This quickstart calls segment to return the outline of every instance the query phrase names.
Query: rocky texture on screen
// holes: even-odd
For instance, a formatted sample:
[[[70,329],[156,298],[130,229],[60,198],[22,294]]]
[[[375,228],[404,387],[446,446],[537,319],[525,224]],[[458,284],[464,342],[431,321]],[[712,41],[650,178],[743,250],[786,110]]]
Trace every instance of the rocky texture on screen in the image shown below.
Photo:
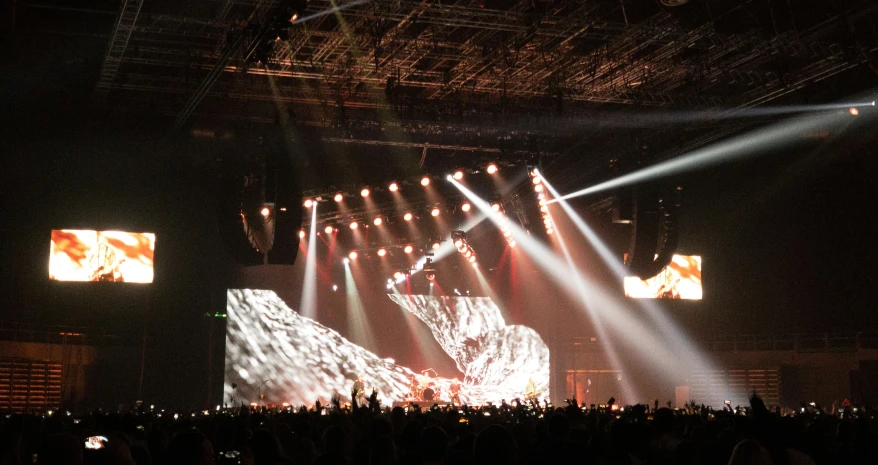
[[[347,340],[337,332],[311,319],[299,315],[271,290],[229,290],[224,397],[224,402],[245,403],[257,401],[262,393],[267,403],[313,404],[318,398],[325,404],[335,392],[345,399],[349,396],[352,380],[362,374],[367,389],[375,387],[385,405],[404,399],[409,390],[409,378],[420,374],[377,355]],[[440,345],[464,374],[461,400],[472,405],[522,397],[530,377],[544,396],[548,396],[549,374],[549,349],[532,328],[506,324],[497,305],[487,297],[441,297],[388,295],[392,300],[426,324]],[[451,378],[434,379],[443,392],[447,393]]]

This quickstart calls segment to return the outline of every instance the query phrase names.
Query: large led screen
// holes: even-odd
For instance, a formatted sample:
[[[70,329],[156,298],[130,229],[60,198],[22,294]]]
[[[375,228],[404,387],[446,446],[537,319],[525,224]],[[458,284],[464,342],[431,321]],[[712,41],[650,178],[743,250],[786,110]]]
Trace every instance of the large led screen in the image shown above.
[[[423,373],[395,363],[392,354],[378,355],[348,340],[332,329],[297,313],[272,290],[228,290],[227,311],[228,315],[224,387],[225,401],[237,404],[255,402],[264,394],[265,402],[310,405],[319,399],[324,405],[335,394],[348,399],[353,381],[360,375],[367,390],[376,389],[384,405],[404,401],[411,390],[412,379],[419,383],[427,382]],[[496,302],[487,297],[461,297],[388,294],[387,299],[419,318],[462,374],[460,400],[470,405],[524,398],[526,388],[533,386],[541,399],[549,395],[549,349],[534,329],[518,325],[507,325]],[[436,402],[448,402],[452,378],[433,373],[429,380],[437,394]]]
[[[60,281],[152,283],[154,276],[153,266],[155,246],[155,234],[117,231],[72,230],[51,230],[51,251],[49,265],[49,279]]]
[[[642,280],[636,277],[624,277],[624,292],[627,297],[638,298],[681,299],[698,300],[702,299],[702,261],[700,256],[674,255],[670,264],[657,275],[646,280]]]

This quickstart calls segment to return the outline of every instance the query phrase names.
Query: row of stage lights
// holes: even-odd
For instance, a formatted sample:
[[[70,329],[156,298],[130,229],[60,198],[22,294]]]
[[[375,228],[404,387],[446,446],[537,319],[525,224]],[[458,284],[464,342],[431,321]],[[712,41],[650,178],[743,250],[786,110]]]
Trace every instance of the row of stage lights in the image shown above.
[[[486,166],[485,171],[489,174],[495,174],[500,170],[495,163],[491,163]],[[391,192],[398,192],[401,188],[399,182],[393,181],[388,185],[387,190]],[[361,188],[360,195],[363,198],[367,198],[372,194],[372,190],[369,186]],[[336,203],[343,203],[345,195],[342,191],[334,194],[333,199]],[[454,179],[459,181],[463,179],[465,175],[463,170],[457,170],[451,175]],[[421,186],[428,187],[431,183],[432,178],[429,176],[423,176],[420,181]],[[303,203],[304,207],[309,208],[316,204],[317,200],[310,198],[306,198]],[[468,207],[463,211],[469,211]],[[437,212],[432,216],[438,216]],[[439,210],[434,209],[434,212]]]
[[[553,219],[549,211],[547,193],[544,187],[541,177],[535,172],[531,171],[531,176],[534,187],[534,191],[536,192],[541,216],[543,220],[545,229],[548,235],[553,235],[555,226]]]
[[[437,206],[430,209],[430,216],[437,218],[442,214],[442,208]],[[404,221],[409,222],[416,219],[415,213],[411,211],[407,211],[402,217]],[[386,220],[381,216],[377,216],[372,219],[372,224],[375,226],[382,226]],[[360,228],[361,224],[358,220],[353,220],[348,223],[348,227],[352,230],[356,230]],[[472,209],[472,205],[468,202],[463,202],[460,206],[460,210],[469,213]],[[323,231],[328,234],[338,231],[338,227],[331,225],[326,225]],[[306,237],[306,233],[305,229],[299,229],[299,235],[300,239],[304,239]],[[493,206],[496,211],[500,211],[500,203],[494,203]],[[269,213],[265,213],[264,216],[268,216]]]
[[[466,232],[458,230],[451,233],[451,237],[454,245],[458,252],[470,263],[475,263],[477,259],[476,254],[472,246],[467,242]]]

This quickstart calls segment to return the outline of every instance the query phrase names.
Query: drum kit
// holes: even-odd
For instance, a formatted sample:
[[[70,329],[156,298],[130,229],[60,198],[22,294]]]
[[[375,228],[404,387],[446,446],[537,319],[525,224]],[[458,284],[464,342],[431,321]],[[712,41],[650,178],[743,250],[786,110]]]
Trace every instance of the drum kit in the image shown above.
[[[419,381],[412,376],[410,380],[409,388],[410,390],[406,398],[406,401],[440,401],[442,393],[441,387],[436,384],[430,377],[428,372],[432,370],[425,370],[423,375]]]

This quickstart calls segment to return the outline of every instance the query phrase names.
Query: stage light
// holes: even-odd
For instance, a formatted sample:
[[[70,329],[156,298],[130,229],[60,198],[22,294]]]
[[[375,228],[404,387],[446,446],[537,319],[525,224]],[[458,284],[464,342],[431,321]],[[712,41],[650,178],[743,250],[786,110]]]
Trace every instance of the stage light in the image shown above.
[[[389,191],[393,192],[397,192],[399,189],[399,187],[397,183],[395,182],[391,182],[388,187]]]
[[[383,222],[381,218],[380,217],[376,217],[373,221],[373,224],[376,226],[380,226],[382,223]]]
[[[343,263],[346,265],[348,265],[350,263],[350,259],[346,257],[346,258],[343,259]]]
[[[410,245],[406,245],[404,248],[404,252],[407,254],[408,254],[412,253],[413,249],[414,248]]]
[[[473,263],[476,261],[476,257],[473,255],[472,254],[469,258],[469,260],[472,264]]]
[[[411,221],[413,217],[413,216],[410,212],[406,212],[408,213],[405,213],[404,218],[405,221]]]
[[[459,239],[454,242],[455,247],[460,248],[462,247],[464,243],[463,240],[462,240]]]
[[[486,170],[488,174],[495,174],[498,170],[498,168],[496,164],[492,163],[487,166]]]
[[[516,245],[516,241],[512,240],[512,241],[508,243],[508,244],[510,248],[514,248]]]
[[[332,226],[326,226],[324,230],[324,231],[326,234],[330,234],[334,232],[334,227]]]
[[[431,215],[434,217],[438,217],[440,213],[440,209],[438,208],[434,208],[433,210],[432,208]]]
[[[539,184],[538,184],[534,186],[534,191],[538,193],[543,191],[543,185]]]
[[[352,221],[349,226],[351,228],[349,229],[355,230],[358,228],[358,224],[356,221]]]
[[[471,210],[471,206],[469,203],[465,203],[461,206],[461,210],[465,212],[469,212]]]
[[[370,193],[370,190],[367,188],[363,188],[361,191],[361,196],[364,198],[369,197]]]
[[[472,263],[473,268],[478,268],[478,264],[474,262],[475,263]]]
[[[492,203],[491,206],[492,210],[496,212],[500,212],[501,206],[499,203]]]
[[[357,259],[358,255],[359,254],[355,251],[351,251],[348,256],[349,260],[353,260]]]
[[[548,206],[546,205],[544,205],[540,207],[540,211],[543,212],[548,212]]]
[[[548,229],[546,230],[548,231],[546,231],[548,235],[552,235],[554,232],[554,230],[550,228]]]
[[[539,204],[542,208],[542,206],[546,206],[547,204],[546,200],[541,198],[539,201]]]
[[[464,251],[464,256],[468,258],[468,257],[472,256],[472,251],[468,249]]]
[[[384,257],[386,254],[387,253],[385,249],[383,248],[381,248],[377,250],[377,255],[380,257]]]
[[[432,248],[433,250],[437,250],[441,247],[441,243],[438,241],[434,242],[433,241]]]
[[[856,116],[859,114],[859,110],[857,108],[853,107],[852,106],[849,110],[850,114],[854,116]]]
[[[457,170],[456,172],[455,170],[453,177],[455,180],[459,180],[463,179],[464,175],[463,171],[459,170]]]
[[[262,216],[267,218],[270,214],[270,209],[267,207],[263,207],[260,211],[260,212]]]
[[[533,184],[541,184],[542,181],[540,177],[536,175],[535,174],[532,180]]]
[[[426,176],[422,178],[420,182],[422,186],[426,187],[427,186],[430,184],[430,178]]]
[[[340,203],[343,201],[343,194],[339,193],[337,193],[336,195],[335,193],[334,200],[335,202]]]
[[[304,230],[300,230],[299,233],[299,238],[302,239],[304,238],[306,234]]]
[[[405,275],[400,271],[396,271],[393,276],[395,280],[399,281],[403,279]]]
[[[304,206],[307,208],[311,208],[312,207],[314,203],[312,199],[306,199],[304,202]]]

